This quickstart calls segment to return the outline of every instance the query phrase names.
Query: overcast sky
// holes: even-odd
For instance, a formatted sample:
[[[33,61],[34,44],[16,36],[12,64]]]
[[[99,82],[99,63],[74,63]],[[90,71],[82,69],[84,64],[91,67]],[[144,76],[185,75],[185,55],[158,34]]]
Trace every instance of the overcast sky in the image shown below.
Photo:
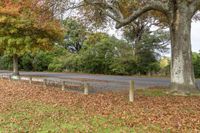
[[[191,33],[192,32],[191,36],[192,46],[192,51],[195,52],[199,52],[200,50],[200,22],[193,22],[192,25],[192,29]],[[121,33],[117,30],[113,28],[112,29],[107,31],[107,33],[111,34],[109,35],[114,35],[119,38],[121,38]]]
[[[195,52],[200,52],[200,22],[192,22],[191,36],[192,46],[192,51]],[[122,36],[121,31],[120,33],[118,29],[117,31],[114,27],[114,25],[112,28],[108,28],[108,30],[104,31],[107,33],[111,35],[113,35],[117,37],[117,38],[121,38]],[[73,16],[72,12],[68,12],[68,14],[66,11],[65,16],[65,17],[68,16]]]
[[[192,51],[198,52],[200,49],[200,22],[193,22],[192,25],[192,33],[191,37],[192,43]]]

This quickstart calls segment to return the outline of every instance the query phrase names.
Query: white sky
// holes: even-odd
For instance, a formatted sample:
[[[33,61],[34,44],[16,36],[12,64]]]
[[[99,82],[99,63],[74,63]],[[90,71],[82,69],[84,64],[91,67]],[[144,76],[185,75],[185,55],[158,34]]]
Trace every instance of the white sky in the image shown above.
[[[192,22],[191,38],[192,44],[192,51],[195,52],[200,52],[200,22]],[[117,38],[121,38],[122,36],[121,37],[122,33],[120,31],[115,29],[114,26],[113,27],[109,27],[105,32],[111,35],[113,35],[117,37]],[[66,16],[70,16],[69,14]]]
[[[192,22],[191,38],[192,44],[192,51],[195,52],[200,52],[200,22]],[[107,31],[107,33],[111,34],[109,35],[114,35],[119,38],[121,38],[121,33],[117,30],[113,28],[112,29]]]
[[[191,36],[192,46],[192,51],[199,52],[200,48],[200,22],[193,22],[192,25],[192,32]]]
[[[191,36],[192,46],[192,51],[195,52],[200,52],[200,21],[198,22],[192,22]],[[117,30],[113,27],[109,27],[111,28],[107,28],[109,29],[105,31],[107,33],[111,35],[113,35],[117,37],[117,38],[121,38],[122,36],[121,37],[122,33],[118,30]],[[72,12],[68,12],[68,13],[66,12],[65,16],[73,16]],[[76,14],[75,15],[76,17]]]

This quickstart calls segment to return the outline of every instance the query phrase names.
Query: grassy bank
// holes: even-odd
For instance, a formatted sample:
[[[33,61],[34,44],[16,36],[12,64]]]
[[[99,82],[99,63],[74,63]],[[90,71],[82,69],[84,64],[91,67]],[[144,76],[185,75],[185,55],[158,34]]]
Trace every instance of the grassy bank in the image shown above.
[[[135,97],[135,102],[132,103],[128,102],[127,92],[109,92],[93,94],[86,96],[77,92],[63,92],[56,88],[50,87],[47,89],[43,89],[42,86],[30,85],[26,83],[12,82],[1,80],[0,85],[0,132],[75,132],[94,132],[107,133],[112,132],[116,133],[127,132],[191,132],[200,132],[200,107],[199,105],[200,97],[196,96],[174,96],[166,95],[165,89],[158,89],[137,90]]]

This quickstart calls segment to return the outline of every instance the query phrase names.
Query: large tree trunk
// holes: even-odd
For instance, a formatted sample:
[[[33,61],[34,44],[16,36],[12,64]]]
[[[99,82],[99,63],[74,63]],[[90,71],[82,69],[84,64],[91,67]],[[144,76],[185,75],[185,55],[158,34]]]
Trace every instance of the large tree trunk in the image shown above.
[[[187,13],[187,9],[182,8],[181,10],[177,10],[176,14],[175,15],[174,20],[171,24],[170,28],[171,36],[172,55],[171,68],[171,89],[175,91],[182,92],[191,92],[197,90],[197,86],[195,82],[194,72],[192,62],[191,40],[191,19],[188,15]]]
[[[15,54],[13,56],[13,76],[19,76],[18,62],[18,56],[19,55]]]

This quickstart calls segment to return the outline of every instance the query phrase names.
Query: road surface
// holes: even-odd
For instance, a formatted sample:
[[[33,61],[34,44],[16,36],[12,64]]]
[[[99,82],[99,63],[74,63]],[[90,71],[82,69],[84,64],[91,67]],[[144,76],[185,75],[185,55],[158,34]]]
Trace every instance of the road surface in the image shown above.
[[[93,74],[89,74],[71,73],[61,73],[43,72],[20,72],[21,75],[26,76],[46,77],[47,78],[63,79],[80,80],[85,80],[90,83],[91,86],[93,86],[93,88],[100,90],[119,90],[128,89],[129,87],[129,82],[130,80],[134,80],[135,82],[135,87],[138,88],[146,88],[156,86],[169,86],[170,82],[170,80],[166,78],[153,78],[128,76],[117,76]],[[0,73],[12,73],[9,71],[5,71],[1,70]],[[197,82],[200,87],[200,82],[198,79]]]

